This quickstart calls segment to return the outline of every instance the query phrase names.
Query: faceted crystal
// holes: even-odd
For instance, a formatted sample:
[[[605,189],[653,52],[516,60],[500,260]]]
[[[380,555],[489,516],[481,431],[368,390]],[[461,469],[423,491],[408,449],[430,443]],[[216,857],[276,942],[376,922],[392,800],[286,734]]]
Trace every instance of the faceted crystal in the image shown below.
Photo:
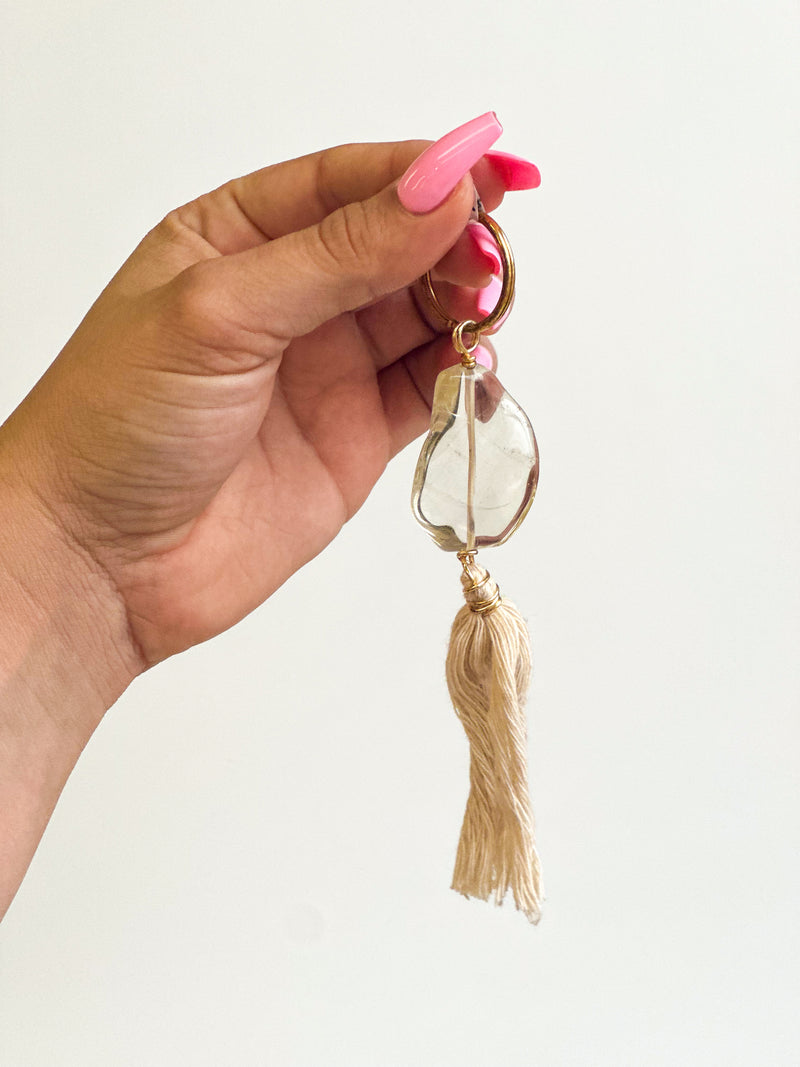
[[[533,502],[538,476],[538,448],[528,417],[491,372],[477,364],[473,369],[458,365],[442,371],[436,380],[430,429],[423,446],[414,477],[412,507],[416,518],[445,551],[460,551],[503,544],[521,523]]]

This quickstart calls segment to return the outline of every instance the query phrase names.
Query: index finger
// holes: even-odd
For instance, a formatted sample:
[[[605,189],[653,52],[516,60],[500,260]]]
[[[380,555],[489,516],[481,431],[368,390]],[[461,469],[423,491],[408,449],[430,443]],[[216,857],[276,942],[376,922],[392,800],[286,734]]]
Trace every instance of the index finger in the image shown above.
[[[234,254],[315,224],[345,204],[366,200],[402,176],[414,160],[433,142],[422,140],[341,145],[267,167],[231,181],[179,209],[181,220],[223,255]],[[484,205],[491,211],[501,202],[505,188],[499,172],[484,157],[472,170],[473,178]]]

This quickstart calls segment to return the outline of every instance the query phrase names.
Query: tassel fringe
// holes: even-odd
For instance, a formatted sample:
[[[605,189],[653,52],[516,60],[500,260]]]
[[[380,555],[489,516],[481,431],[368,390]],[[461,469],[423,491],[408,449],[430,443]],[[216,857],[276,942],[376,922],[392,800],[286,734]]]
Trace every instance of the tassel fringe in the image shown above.
[[[453,625],[447,659],[447,681],[453,705],[467,735],[470,748],[470,788],[457,853],[452,888],[463,895],[501,904],[510,889],[516,906],[533,923],[539,922],[543,893],[539,860],[534,843],[534,826],[527,785],[526,724],[524,710],[531,670],[529,635],[524,621],[515,606],[500,596],[498,588],[486,570],[475,563],[473,553],[462,555],[464,592],[467,603],[458,613]]]

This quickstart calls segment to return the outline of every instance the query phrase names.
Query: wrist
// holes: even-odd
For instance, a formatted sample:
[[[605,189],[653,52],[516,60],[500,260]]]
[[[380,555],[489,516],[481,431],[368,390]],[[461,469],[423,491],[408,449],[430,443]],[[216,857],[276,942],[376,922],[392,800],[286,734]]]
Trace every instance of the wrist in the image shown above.
[[[0,618],[0,692],[17,691],[19,703],[31,717],[37,713],[50,719],[53,725],[87,738],[105,712],[145,667],[130,635],[124,603],[101,567],[68,535],[30,489],[3,479],[0,491],[0,601],[4,606]],[[3,712],[14,705],[6,699]]]

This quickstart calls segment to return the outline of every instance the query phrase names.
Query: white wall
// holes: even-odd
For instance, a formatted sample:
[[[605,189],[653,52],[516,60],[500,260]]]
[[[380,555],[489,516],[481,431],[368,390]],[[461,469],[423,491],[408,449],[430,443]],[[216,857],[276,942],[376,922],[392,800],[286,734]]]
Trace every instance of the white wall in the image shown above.
[[[489,562],[529,619],[537,661],[530,713],[532,784],[548,898],[537,930],[512,911],[464,901],[447,889],[466,790],[466,746],[442,682],[446,637],[460,598],[456,567],[415,527],[407,503],[416,447],[401,456],[335,545],[234,630],[138,679],[105,720],[75,771],[0,937],[0,1062],[6,1067],[272,1064],[281,1067],[523,1067],[798,1063],[798,475],[798,7],[787,2],[645,2],[369,3],[42,0],[4,7],[0,31],[3,94],[0,417],[18,404],[138,238],[170,208],[240,172],[340,141],[434,136],[491,107],[507,130],[498,147],[532,156],[544,172],[541,190],[510,197],[498,214],[519,257],[517,308],[498,338],[502,379],[532,415],[543,457],[540,491],[525,528]]]

